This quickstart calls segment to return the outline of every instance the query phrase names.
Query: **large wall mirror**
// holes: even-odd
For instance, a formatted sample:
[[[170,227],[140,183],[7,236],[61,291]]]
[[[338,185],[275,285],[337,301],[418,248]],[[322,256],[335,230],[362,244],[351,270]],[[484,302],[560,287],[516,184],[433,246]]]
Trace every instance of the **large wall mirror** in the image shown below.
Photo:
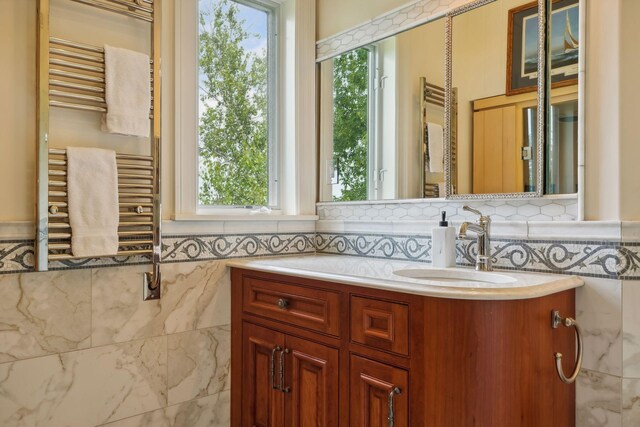
[[[320,63],[320,99],[319,198],[321,202],[442,198],[482,198],[539,197],[543,195],[576,193],[578,189],[578,72],[580,37],[579,0],[556,0],[545,14],[552,19],[539,21],[538,12],[545,9],[548,0],[479,0],[452,11],[446,16],[376,42],[340,54]],[[541,29],[547,29],[547,50]]]

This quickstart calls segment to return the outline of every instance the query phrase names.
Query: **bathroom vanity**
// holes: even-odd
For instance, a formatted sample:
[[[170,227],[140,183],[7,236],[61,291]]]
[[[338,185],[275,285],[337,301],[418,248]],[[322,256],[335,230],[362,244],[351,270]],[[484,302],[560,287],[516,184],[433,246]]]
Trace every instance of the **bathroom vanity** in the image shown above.
[[[564,317],[575,317],[575,289],[583,284],[579,277],[497,272],[487,273],[460,268],[441,270],[419,263],[322,255],[232,261],[232,360],[237,362],[232,364],[232,426],[447,426],[575,426],[575,387],[562,382],[556,368],[556,353],[561,353],[561,369],[569,373],[575,369],[576,340],[573,327],[552,327],[552,312],[557,311]]]

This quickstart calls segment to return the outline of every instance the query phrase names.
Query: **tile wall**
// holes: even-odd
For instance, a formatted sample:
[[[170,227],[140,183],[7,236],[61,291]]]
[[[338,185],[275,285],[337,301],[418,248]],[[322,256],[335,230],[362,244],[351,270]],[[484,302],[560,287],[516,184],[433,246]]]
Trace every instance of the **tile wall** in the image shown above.
[[[226,258],[317,252],[381,258],[409,259],[429,263],[431,247],[430,231],[436,222],[419,220],[371,221],[345,219],[317,221],[315,234],[307,229],[300,233],[181,236],[165,237],[162,300],[144,303],[141,298],[141,273],[149,268],[145,264],[112,267],[90,266],[40,273],[25,272],[0,274],[0,426],[94,426],[108,424],[128,426],[226,426],[229,422],[229,281]],[[578,426],[603,426],[628,427],[640,425],[640,299],[640,224],[613,222],[560,222],[513,221],[493,223],[493,251],[497,268],[581,275],[587,284],[577,292],[577,318],[585,333],[585,352],[583,370],[578,383]],[[469,239],[458,242],[458,262],[464,266],[473,264],[476,243]],[[0,261],[15,265],[16,252],[4,251]]]
[[[230,281],[224,260],[162,265],[164,297],[159,301],[143,302],[141,296],[141,274],[147,267],[133,266],[5,275],[0,276],[0,426],[94,426],[107,424],[121,426],[229,426],[230,309]]]
[[[116,258],[53,264],[54,271],[33,273],[33,241],[16,239],[16,233],[7,233],[11,238],[0,241],[0,426],[75,426],[217,427],[229,425],[230,399],[230,280],[226,259],[315,252],[315,222],[272,224],[246,223],[242,228],[253,232],[241,234],[171,235],[163,238],[162,300],[142,301],[142,273],[150,269],[146,258]]]

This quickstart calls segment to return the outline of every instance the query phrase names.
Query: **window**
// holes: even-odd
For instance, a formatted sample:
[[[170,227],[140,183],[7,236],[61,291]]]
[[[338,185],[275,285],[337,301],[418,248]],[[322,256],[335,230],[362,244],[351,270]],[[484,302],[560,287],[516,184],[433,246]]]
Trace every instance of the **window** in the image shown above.
[[[317,163],[315,139],[316,132],[315,65],[315,26],[306,24],[315,22],[315,3],[306,0],[175,0],[175,76],[168,75],[175,83],[175,212],[171,218],[180,221],[231,221],[260,211],[261,220],[281,220],[283,216],[301,218],[315,214],[317,180],[314,172]],[[257,208],[267,206],[268,210]]]
[[[197,202],[199,208],[252,208],[258,206],[279,207],[278,190],[276,89],[277,81],[276,6],[265,1],[237,0],[198,0],[199,25],[198,34],[198,71]]]

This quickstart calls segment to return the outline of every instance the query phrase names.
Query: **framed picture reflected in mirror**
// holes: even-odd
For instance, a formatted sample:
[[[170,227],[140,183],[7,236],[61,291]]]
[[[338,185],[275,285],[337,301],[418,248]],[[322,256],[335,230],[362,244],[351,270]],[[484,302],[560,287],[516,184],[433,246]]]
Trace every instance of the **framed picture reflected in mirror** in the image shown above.
[[[538,5],[535,1],[510,10],[508,19],[507,50],[507,85],[506,92],[508,96],[537,90],[538,60]],[[551,63],[552,88],[577,84],[580,36],[579,31],[579,5],[578,0],[557,0],[553,2],[550,41],[551,51],[549,55]]]

